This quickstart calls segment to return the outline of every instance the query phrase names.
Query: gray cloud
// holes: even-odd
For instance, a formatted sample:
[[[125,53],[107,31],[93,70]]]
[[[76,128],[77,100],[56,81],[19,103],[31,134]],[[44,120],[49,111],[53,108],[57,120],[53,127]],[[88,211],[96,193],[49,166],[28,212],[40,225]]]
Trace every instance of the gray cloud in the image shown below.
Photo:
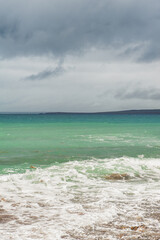
[[[55,77],[59,76],[65,72],[65,70],[61,63],[61,61],[54,69],[50,68],[44,70],[36,74],[33,74],[28,76],[23,79],[25,80],[29,80],[33,81],[38,80],[43,80],[51,77]]]
[[[131,99],[135,99],[152,100],[160,100],[160,89],[149,88],[147,89],[141,89],[129,90],[127,93],[127,90],[119,90],[117,94],[114,96],[117,98],[124,99],[122,100],[129,99],[127,100]]]
[[[160,1],[158,0],[86,0],[27,0],[0,0],[0,61],[1,65],[0,78],[0,102],[2,102],[0,111],[97,111],[105,111],[141,108],[159,108],[160,93],[159,72],[160,48],[159,44],[160,40]],[[60,81],[53,80],[58,77]],[[54,81],[44,81],[49,79]]]
[[[103,0],[99,1],[95,0],[81,0],[77,1],[71,0],[38,0],[30,1],[20,0],[6,1],[0,0],[0,57],[5,58],[19,56],[40,56],[50,54],[56,56],[64,56],[67,54],[75,54],[86,51],[92,47],[99,48],[108,48],[113,47],[118,49],[127,46],[123,53],[126,57],[135,53],[137,60],[144,61],[152,61],[160,58],[160,50],[159,46],[160,38],[160,1],[156,0],[152,1],[148,0],[118,0]],[[50,75],[49,70],[39,73],[39,77],[44,76]],[[127,48],[128,44],[136,45],[140,47]],[[138,51],[141,56],[137,56]]]

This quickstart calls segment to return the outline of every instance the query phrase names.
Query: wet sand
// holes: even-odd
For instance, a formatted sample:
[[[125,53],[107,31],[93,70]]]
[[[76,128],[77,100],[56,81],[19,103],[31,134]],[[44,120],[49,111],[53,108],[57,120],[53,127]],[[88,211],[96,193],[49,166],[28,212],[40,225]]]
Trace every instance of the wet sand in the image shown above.
[[[68,231],[64,234],[62,234],[60,239],[67,240],[114,240],[118,239],[127,240],[160,240],[160,231],[159,227],[160,221],[160,208],[157,206],[160,206],[160,202],[156,202],[154,207],[146,204],[144,204],[144,215],[145,216],[141,217],[137,215],[131,217],[124,216],[120,216],[112,221],[107,223],[103,222],[100,222],[94,225],[89,225],[82,228],[77,229],[73,229]],[[16,233],[16,228],[22,225],[31,225],[34,223],[40,221],[36,217],[32,215],[28,215],[27,218],[22,214],[21,218],[25,217],[25,221],[20,220],[20,218],[14,215],[9,214],[6,210],[2,208],[2,205],[0,205],[0,229],[5,231],[7,237],[7,226],[10,222],[10,228],[8,228],[8,232],[12,232],[13,235],[15,230]],[[82,217],[80,216],[84,214],[80,212],[70,212],[70,214],[77,214],[77,217]],[[40,237],[32,234],[31,232],[32,239],[37,239]],[[8,239],[12,239],[16,240],[13,236]],[[6,239],[2,237],[1,240]],[[0,200],[3,201],[5,200]]]

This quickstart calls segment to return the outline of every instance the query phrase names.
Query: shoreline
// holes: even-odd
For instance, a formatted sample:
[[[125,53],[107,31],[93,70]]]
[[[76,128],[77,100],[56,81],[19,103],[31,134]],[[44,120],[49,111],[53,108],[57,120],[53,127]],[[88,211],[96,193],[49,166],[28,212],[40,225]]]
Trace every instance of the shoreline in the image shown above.
[[[61,234],[60,238],[54,238],[57,240],[62,240],[60,239],[67,240],[107,240],[115,239],[130,240],[160,240],[160,232],[155,220],[157,220],[160,224],[160,212],[158,206],[155,208],[151,208],[148,206],[145,210],[145,217],[141,217],[136,215],[132,217],[122,216],[120,217],[124,217],[124,223],[118,222],[118,219],[114,219],[114,220],[107,223],[104,222],[91,225],[87,225],[78,229],[74,229],[68,230]],[[16,225],[12,224],[12,226],[6,234],[6,237],[11,230],[12,234],[16,233],[17,228],[21,228],[23,226],[30,226],[39,219],[34,219],[32,215],[28,216],[28,222],[20,220],[17,216],[11,215],[4,210],[1,205],[0,210],[0,222],[1,226],[0,233],[2,229],[7,229],[7,225],[11,222],[16,222]],[[78,212],[74,212],[70,214],[77,214],[77,217],[81,217],[82,213]],[[40,235],[35,235],[33,239],[38,239]],[[0,199],[0,203],[8,200]],[[43,226],[46,231],[47,231],[46,226]],[[29,238],[22,237],[24,240]],[[38,224],[42,227],[42,224],[43,223]],[[21,217],[23,219],[23,213]],[[152,221],[153,225],[150,224]],[[20,233],[18,236],[21,237]],[[54,234],[51,236],[55,237]],[[54,224],[52,227],[54,228]],[[1,238],[6,239],[8,238]],[[151,211],[151,213],[148,212]],[[4,230],[3,233],[4,235]]]

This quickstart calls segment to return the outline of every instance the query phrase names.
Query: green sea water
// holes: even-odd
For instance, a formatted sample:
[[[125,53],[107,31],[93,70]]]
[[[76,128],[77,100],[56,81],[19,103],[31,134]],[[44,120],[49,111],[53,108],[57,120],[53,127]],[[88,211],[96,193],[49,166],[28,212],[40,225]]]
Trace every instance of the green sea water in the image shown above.
[[[64,114],[0,114],[0,173],[4,173],[4,169],[10,169],[14,171],[22,172],[31,165],[44,167],[65,162],[77,160],[78,161],[95,158],[99,159],[110,158],[116,158],[125,156],[134,157],[142,156],[145,158],[160,158],[160,115],[144,114],[115,114]]]
[[[0,114],[0,235],[2,240],[12,239],[17,240],[21,239],[26,240],[33,239],[40,240],[78,240],[103,239],[118,240],[124,235],[124,239],[140,239],[155,240],[159,238],[160,221],[159,217],[160,201],[160,115],[147,114],[43,114]],[[120,174],[124,173],[128,175],[128,179],[111,179],[112,173]],[[137,225],[138,230],[131,230]],[[29,168],[32,164],[36,168]]]

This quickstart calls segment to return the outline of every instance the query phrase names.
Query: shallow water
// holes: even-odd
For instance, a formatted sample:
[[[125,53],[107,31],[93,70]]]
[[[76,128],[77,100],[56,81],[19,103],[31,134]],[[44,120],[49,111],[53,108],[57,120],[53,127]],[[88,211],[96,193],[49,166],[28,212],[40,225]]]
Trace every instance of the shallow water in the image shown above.
[[[16,240],[21,239],[27,240],[34,239],[58,240],[63,239],[70,240],[81,239],[85,240],[116,239],[160,239],[160,144],[160,128],[159,116],[115,116],[67,116],[63,117],[58,115],[56,119],[52,116],[15,116],[5,116],[1,122],[1,143],[0,208],[0,232],[2,240],[12,239]],[[113,173],[126,173],[130,176],[128,180],[108,180],[104,178]],[[32,169],[31,165],[37,167]]]

